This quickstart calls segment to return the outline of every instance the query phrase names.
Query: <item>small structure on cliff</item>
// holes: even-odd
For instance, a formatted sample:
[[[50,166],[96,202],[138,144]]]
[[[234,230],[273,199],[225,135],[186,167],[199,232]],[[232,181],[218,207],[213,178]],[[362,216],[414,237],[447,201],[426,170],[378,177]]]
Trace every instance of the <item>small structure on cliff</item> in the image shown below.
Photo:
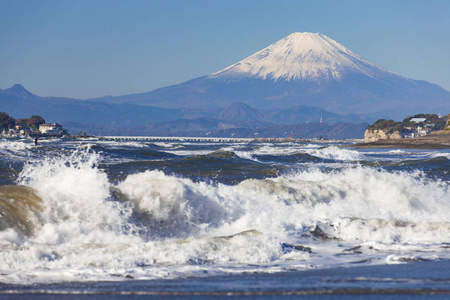
[[[422,123],[426,121],[428,119],[424,118],[412,118],[411,117],[410,122],[415,123]]]
[[[56,123],[51,124],[49,123],[39,124],[39,129],[40,133],[50,135],[59,135],[63,134],[64,130],[64,128],[60,125]]]

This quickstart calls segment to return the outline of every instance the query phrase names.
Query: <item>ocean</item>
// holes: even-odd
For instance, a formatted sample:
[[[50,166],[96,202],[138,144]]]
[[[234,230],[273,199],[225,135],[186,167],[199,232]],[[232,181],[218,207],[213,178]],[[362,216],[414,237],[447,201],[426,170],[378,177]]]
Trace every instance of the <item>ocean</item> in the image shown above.
[[[346,299],[350,297],[363,299],[425,297],[450,298],[450,150],[378,149],[356,150],[350,146],[356,141],[307,141],[275,142],[235,141],[147,140],[90,138],[86,139],[41,139],[36,147],[31,139],[0,139],[0,298],[78,298],[116,299],[127,297],[241,298],[295,298]]]

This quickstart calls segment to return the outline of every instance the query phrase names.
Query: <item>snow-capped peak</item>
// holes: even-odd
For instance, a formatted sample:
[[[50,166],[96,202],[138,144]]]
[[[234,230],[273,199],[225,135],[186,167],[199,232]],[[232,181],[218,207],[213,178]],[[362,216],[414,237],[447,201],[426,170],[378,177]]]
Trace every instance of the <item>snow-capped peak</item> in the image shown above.
[[[264,79],[271,79],[276,81],[280,79],[288,80],[314,80],[320,77],[338,79],[345,73],[354,71],[363,73],[372,77],[379,72],[390,72],[378,67],[360,56],[354,53],[335,41],[319,33],[295,32],[277,42],[239,62],[211,75],[212,78],[256,77]]]

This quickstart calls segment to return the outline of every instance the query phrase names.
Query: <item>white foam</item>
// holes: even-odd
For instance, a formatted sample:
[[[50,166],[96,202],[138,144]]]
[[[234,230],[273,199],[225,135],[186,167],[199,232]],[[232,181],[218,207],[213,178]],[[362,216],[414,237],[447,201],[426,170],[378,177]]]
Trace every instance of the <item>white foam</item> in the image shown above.
[[[95,141],[95,144],[104,145],[114,148],[124,148],[128,147],[143,148],[148,146],[146,144],[142,142],[126,141],[115,141],[111,140],[113,141]]]
[[[37,242],[49,244],[57,244],[74,239],[101,242],[108,241],[107,233],[120,233],[125,221],[121,215],[125,213],[125,209],[118,209],[121,203],[108,202],[110,185],[107,176],[95,166],[99,157],[86,150],[78,150],[69,157],[48,159],[40,162],[30,163],[24,167],[19,179],[19,183],[28,185],[36,190],[44,202],[46,209],[41,217],[44,224],[41,230],[37,232],[35,238]]]
[[[215,275],[250,271],[271,272],[315,266],[326,267],[368,258],[383,263],[395,262],[396,258],[386,258],[399,250],[412,257],[425,249],[433,249],[436,256],[441,258],[449,255],[438,246],[450,240],[450,227],[449,182],[432,181],[420,172],[391,172],[355,165],[332,171],[309,168],[296,173],[263,180],[249,179],[237,185],[209,184],[168,175],[156,170],[132,174],[116,185],[109,182],[107,175],[97,167],[100,156],[86,149],[75,151],[72,155],[26,164],[18,181],[35,189],[47,208],[41,213],[42,224],[37,227],[35,235],[24,241],[19,240],[14,231],[9,229],[0,233],[3,240],[0,250],[1,282],[10,283],[99,280],[123,280],[127,274],[138,279],[173,278],[188,276],[205,276],[204,270]],[[313,150],[341,159],[359,159],[354,151],[331,148]],[[312,247],[313,255],[302,251],[282,251],[282,243]],[[340,243],[316,242],[313,233],[320,231],[325,235],[338,239]],[[350,248],[360,246],[362,254],[343,258],[341,245]],[[113,199],[111,191],[116,191],[121,200]]]
[[[2,139],[0,143],[0,150],[20,151],[21,150],[31,149],[35,145],[30,142],[31,143],[26,143],[25,140],[21,140],[15,141],[10,140]]]
[[[173,148],[174,146],[175,145],[171,143],[161,142],[157,142],[153,144],[155,144],[155,145],[166,148]]]
[[[440,152],[438,153],[431,153],[430,156],[431,158],[444,157],[448,159],[449,161],[450,159],[450,153]]]
[[[0,143],[0,157],[3,156],[8,159],[12,159],[25,160],[31,155],[30,151],[35,147],[33,143],[28,140],[10,140],[2,139]]]
[[[320,158],[333,160],[346,161],[358,161],[363,160],[365,159],[364,155],[359,152],[355,150],[353,150],[345,149],[334,146],[330,146],[325,148],[310,150],[306,150],[307,153],[313,156]]]
[[[211,191],[211,187],[203,183],[194,183],[189,180],[168,176],[159,171],[147,171],[147,172],[131,175],[116,187],[126,196],[126,198],[134,203],[140,214],[142,214],[146,217],[145,221],[150,227],[151,238],[158,238],[162,236],[174,236],[183,237],[194,233],[205,232],[208,228],[215,227],[220,223],[232,217],[221,203],[222,199],[218,195]]]
[[[211,150],[181,150],[175,149],[177,150],[162,150],[162,152],[173,154],[181,156],[191,156],[202,155],[206,155],[212,152]]]

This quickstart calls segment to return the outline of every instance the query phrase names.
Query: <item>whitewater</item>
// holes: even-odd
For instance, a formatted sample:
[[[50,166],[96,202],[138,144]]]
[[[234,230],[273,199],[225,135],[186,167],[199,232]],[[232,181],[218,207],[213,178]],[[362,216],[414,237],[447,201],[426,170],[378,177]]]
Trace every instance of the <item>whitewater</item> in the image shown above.
[[[24,286],[60,284],[151,282],[172,282],[185,279],[214,280],[239,276],[239,283],[250,274],[281,276],[287,272],[299,276],[314,271],[387,267],[397,265],[412,267],[427,263],[447,263],[450,258],[450,150],[354,150],[350,141],[256,142],[125,141],[92,138],[76,140],[48,139],[34,145],[32,140],[0,140],[0,291],[20,291]]]

